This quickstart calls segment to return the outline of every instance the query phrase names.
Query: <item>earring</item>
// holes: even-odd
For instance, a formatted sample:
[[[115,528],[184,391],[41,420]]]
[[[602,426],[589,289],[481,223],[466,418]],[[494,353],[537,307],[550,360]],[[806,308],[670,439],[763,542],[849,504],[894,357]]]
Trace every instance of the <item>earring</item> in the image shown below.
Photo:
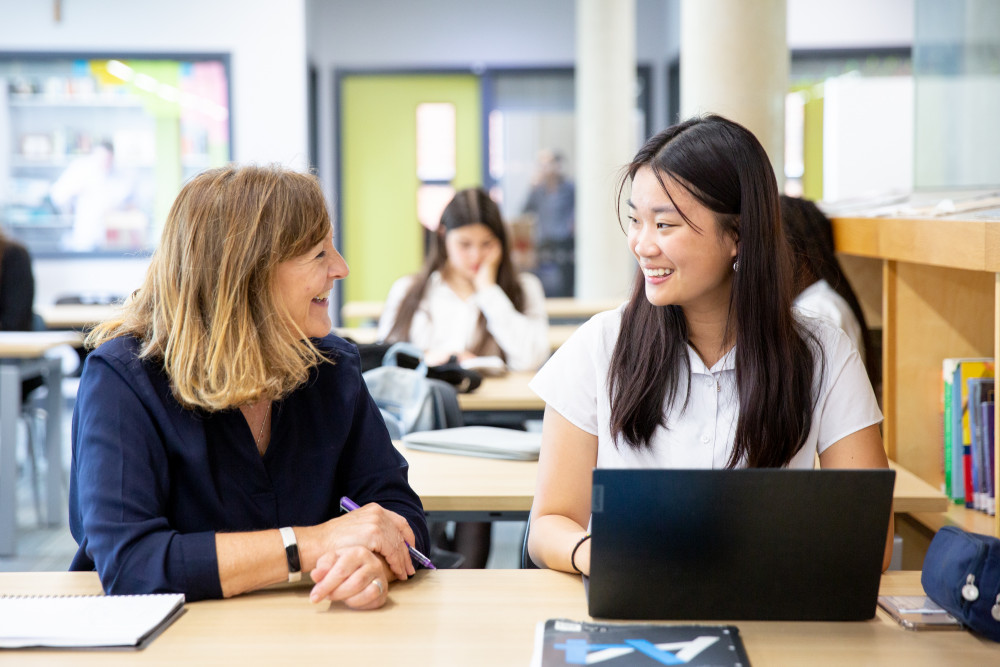
[[[739,269],[739,262],[738,257],[733,263],[732,267],[735,274]]]

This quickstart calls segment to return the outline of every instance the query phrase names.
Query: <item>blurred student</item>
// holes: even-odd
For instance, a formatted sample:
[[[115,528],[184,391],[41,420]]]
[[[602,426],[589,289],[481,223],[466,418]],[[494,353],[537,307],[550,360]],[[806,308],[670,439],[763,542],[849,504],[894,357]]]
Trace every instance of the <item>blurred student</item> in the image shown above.
[[[73,214],[73,227],[69,245],[70,250],[85,252],[104,249],[108,242],[108,214],[130,207],[135,185],[115,168],[114,150],[111,142],[103,142],[96,145],[91,153],[74,160],[53,184],[49,193],[52,203],[61,211]]]
[[[762,467],[813,468],[816,455],[824,468],[887,468],[878,426],[882,417],[857,350],[844,333],[825,320],[795,316],[792,306],[791,258],[782,230],[776,180],[764,149],[748,129],[712,114],[675,125],[649,139],[627,167],[618,195],[630,185],[626,241],[639,266],[630,300],[620,308],[594,316],[555,352],[530,385],[546,401],[542,445],[528,550],[534,562],[553,569],[590,573],[590,516],[593,467],[727,468]],[[890,516],[884,568],[891,557],[893,527]]]
[[[0,331],[29,331],[34,329],[33,322],[34,280],[29,252],[24,246],[0,232]],[[30,393],[43,384],[43,379],[39,374],[21,379],[21,398],[23,403]]]
[[[458,192],[444,210],[425,262],[419,273],[398,279],[390,289],[378,327],[377,339],[389,342],[409,341],[421,349],[429,366],[444,363],[453,355],[460,361],[477,356],[500,356],[511,370],[536,370],[549,355],[548,322],[544,293],[540,281],[529,273],[517,274],[511,261],[508,238],[498,206],[482,188],[469,188]]]
[[[812,201],[782,195],[780,199],[783,228],[792,250],[794,262],[794,308],[810,316],[824,317],[846,332],[861,354],[873,386],[878,387],[879,365],[874,353],[864,315],[859,302],[835,255],[832,224]]]
[[[395,448],[363,380],[356,347],[330,334],[328,298],[335,281],[349,274],[346,263],[333,246],[331,221],[317,179],[278,167],[230,166],[199,173],[184,186],[172,207],[143,284],[126,303],[121,316],[97,326],[86,339],[92,348],[81,379],[73,420],[69,513],[71,531],[79,546],[71,570],[96,570],[108,594],[182,592],[191,600],[227,597],[310,574],[315,583],[309,599],[342,601],[351,608],[370,609],[385,604],[391,580],[415,573],[406,542],[423,551],[429,544],[422,504],[407,482],[407,463]],[[340,496],[350,497],[362,507],[341,517]]]
[[[444,209],[428,255],[420,273],[397,280],[390,290],[378,327],[378,339],[389,342],[410,341],[422,350],[429,366],[444,363],[454,356],[460,361],[479,356],[500,356],[511,370],[536,370],[549,355],[548,320],[543,289],[538,279],[529,273],[516,274],[510,255],[509,242],[498,206],[482,188],[470,188],[459,191]],[[441,545],[464,556],[463,568],[483,568],[488,560],[491,525],[486,522],[458,522],[453,541]]]
[[[30,255],[25,247],[0,232],[0,331],[28,331],[32,329],[34,290],[34,282]]]
[[[537,272],[544,285],[546,294],[552,297],[573,297],[575,286],[575,247],[574,240],[575,218],[575,185],[565,177],[562,154],[549,149],[542,149],[538,155],[538,172],[522,212],[534,217],[534,242],[538,264]]]

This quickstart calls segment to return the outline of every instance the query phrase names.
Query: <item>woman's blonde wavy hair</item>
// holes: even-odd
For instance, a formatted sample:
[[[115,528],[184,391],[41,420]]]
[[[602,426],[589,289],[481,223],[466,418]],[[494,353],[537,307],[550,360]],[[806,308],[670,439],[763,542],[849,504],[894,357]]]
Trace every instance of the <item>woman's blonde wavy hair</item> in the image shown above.
[[[323,241],[331,234],[331,220],[317,178],[276,166],[229,166],[201,172],[184,186],[174,202],[142,286],[126,302],[121,316],[98,325],[85,339],[90,349],[117,337],[131,335],[141,340],[141,358],[161,360],[176,399],[185,407],[216,411],[251,403],[264,397],[280,399],[307,380],[310,369],[327,358],[311,343],[276,297],[273,287],[276,265],[306,252]]]

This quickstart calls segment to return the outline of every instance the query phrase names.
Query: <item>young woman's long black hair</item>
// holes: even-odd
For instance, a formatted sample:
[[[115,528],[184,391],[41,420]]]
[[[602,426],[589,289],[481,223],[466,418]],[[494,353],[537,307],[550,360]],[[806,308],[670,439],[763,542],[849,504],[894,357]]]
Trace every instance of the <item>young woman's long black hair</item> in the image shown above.
[[[447,262],[447,254],[444,237],[447,232],[469,224],[482,224],[489,228],[501,245],[501,259],[498,267],[497,282],[519,312],[524,312],[525,305],[523,292],[511,258],[509,241],[499,208],[483,188],[470,188],[458,191],[443,211],[437,233],[434,234],[426,260],[400,304],[395,321],[386,338],[387,342],[408,341],[413,318],[423,299],[431,275],[444,267]],[[503,352],[487,330],[485,317],[480,313],[475,339],[469,351],[482,356],[495,355],[504,357]],[[448,323],[438,323],[438,326],[448,326]]]
[[[781,195],[780,204],[784,230],[793,254],[795,276],[793,292],[796,296],[816,281],[822,279],[846,301],[860,326],[864,349],[860,350],[872,387],[878,387],[880,380],[880,365],[876,355],[864,314],[858,299],[846,277],[836,256],[831,220],[810,200]]]
[[[672,126],[648,140],[626,169],[619,187],[619,198],[640,169],[649,166],[662,184],[668,179],[681,186],[716,215],[720,234],[731,235],[738,244],[738,270],[734,273],[724,340],[735,340],[735,368],[739,413],[734,445],[728,466],[779,467],[786,465],[805,442],[811,426],[813,404],[814,356],[809,334],[792,316],[792,275],[790,257],[781,225],[777,184],[765,150],[751,133],[739,124],[711,114]],[[620,439],[635,450],[649,448],[656,428],[667,425],[664,405],[673,405],[691,377],[686,348],[688,332],[681,306],[656,307],[645,298],[644,275],[639,271],[623,314],[621,331],[612,356],[608,379],[611,393],[611,432],[617,445]]]

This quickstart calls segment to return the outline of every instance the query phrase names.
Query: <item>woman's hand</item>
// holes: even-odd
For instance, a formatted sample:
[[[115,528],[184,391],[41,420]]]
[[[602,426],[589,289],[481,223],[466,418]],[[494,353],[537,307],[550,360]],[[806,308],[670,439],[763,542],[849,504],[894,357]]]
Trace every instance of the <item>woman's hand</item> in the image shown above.
[[[314,562],[318,565],[321,558],[334,554],[339,554],[348,547],[361,547],[375,556],[381,556],[386,562],[390,572],[403,581],[415,572],[406,543],[415,544],[415,537],[407,521],[401,516],[374,503],[370,503],[358,509],[318,525],[304,529],[304,538],[301,547],[306,549],[305,563]]]
[[[360,546],[350,546],[333,552],[329,552],[320,557],[316,566],[310,573],[315,585],[310,593],[310,601],[315,603],[325,599],[332,601],[342,601],[350,608],[362,610],[374,609],[383,606],[387,598],[389,581],[391,573],[384,559],[377,556],[369,550]]]
[[[477,292],[490,287],[496,284],[499,265],[502,257],[502,248],[500,243],[497,242],[490,245],[490,247],[485,251],[478,269],[474,278],[474,287]]]

